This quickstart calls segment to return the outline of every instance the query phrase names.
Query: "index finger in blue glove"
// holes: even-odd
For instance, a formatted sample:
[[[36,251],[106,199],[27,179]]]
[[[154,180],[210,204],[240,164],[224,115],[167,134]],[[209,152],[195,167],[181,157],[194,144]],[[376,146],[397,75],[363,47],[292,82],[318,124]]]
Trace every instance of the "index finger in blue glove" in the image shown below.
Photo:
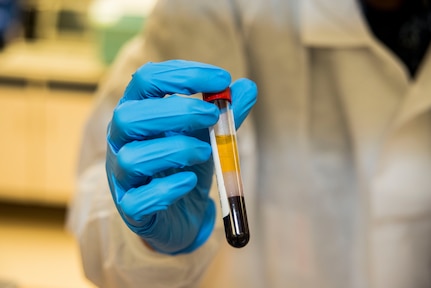
[[[175,96],[171,96],[163,99],[152,99],[145,101],[134,100],[118,105],[114,112],[108,131],[107,139],[116,152],[125,144],[132,141],[147,139],[167,131],[184,132],[207,128],[215,124],[218,118],[218,111],[214,105],[205,102],[198,99]]]
[[[136,100],[148,98],[163,97],[168,94],[169,95],[177,93],[179,94],[190,95],[201,92],[216,92],[221,91],[228,87],[231,81],[231,75],[225,70],[213,65],[198,62],[182,60],[170,60],[159,63],[150,62],[140,67],[133,75],[120,102],[121,103],[128,100]]]

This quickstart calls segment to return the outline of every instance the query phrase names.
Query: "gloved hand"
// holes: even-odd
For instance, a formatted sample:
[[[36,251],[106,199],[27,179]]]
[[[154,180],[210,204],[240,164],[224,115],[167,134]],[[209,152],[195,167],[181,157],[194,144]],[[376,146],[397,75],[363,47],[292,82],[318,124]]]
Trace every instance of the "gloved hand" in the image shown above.
[[[190,97],[184,97],[172,94],[190,95],[201,92],[215,92],[223,90],[230,85],[231,78],[229,73],[217,67],[201,63],[179,60],[172,60],[158,63],[148,63],[137,70],[131,80],[114,112],[107,134],[107,146],[106,168],[109,184],[113,199],[121,216],[130,229],[136,233],[154,249],[162,253],[174,254],[191,252],[202,245],[208,238],[213,230],[215,217],[215,204],[209,197],[213,171],[213,166],[209,141],[208,128],[217,122],[219,112],[215,105]],[[248,79],[240,79],[231,85],[233,106],[237,128],[241,124],[256,101],[257,91],[255,84]]]

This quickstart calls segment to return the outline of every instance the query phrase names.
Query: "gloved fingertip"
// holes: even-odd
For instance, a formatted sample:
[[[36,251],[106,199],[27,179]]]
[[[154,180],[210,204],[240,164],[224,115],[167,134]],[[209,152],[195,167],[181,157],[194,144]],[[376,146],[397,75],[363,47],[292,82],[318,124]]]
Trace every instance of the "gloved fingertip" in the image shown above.
[[[253,81],[247,78],[240,78],[232,83],[231,87],[231,91],[233,95],[233,97],[235,97],[239,98],[244,95],[247,95],[250,100],[252,100],[256,101],[258,93],[258,89],[256,83]]]
[[[190,190],[194,188],[197,184],[198,180],[197,176],[194,172],[188,171],[184,171],[173,175],[175,175],[175,177],[178,177],[178,182],[176,183],[183,183],[185,190],[189,189]]]
[[[215,69],[213,74],[207,83],[213,83],[213,84],[210,88],[209,86],[202,89],[202,92],[208,93],[212,93],[222,91],[228,87],[230,85],[232,80],[231,76],[229,72],[223,69],[219,68]]]
[[[208,87],[212,91],[206,91],[204,87],[201,92],[217,92],[223,90],[229,86],[232,80],[230,73],[226,70],[220,67],[211,64],[193,61],[185,60],[171,60],[163,62],[176,67],[180,67],[186,71],[189,71],[191,78],[196,79],[203,84]],[[211,86],[216,85],[213,87]]]
[[[256,102],[257,102],[258,90],[256,83],[249,79],[245,78],[237,79],[231,86],[232,100],[232,108],[234,112],[236,128],[239,128],[242,123],[245,119]]]
[[[203,114],[201,115],[206,117],[202,120],[206,120],[208,126],[211,126],[216,124],[219,118],[220,114],[220,110],[217,106],[212,103],[202,101],[201,106],[202,104],[201,110],[199,110],[195,109],[194,113],[197,114]]]

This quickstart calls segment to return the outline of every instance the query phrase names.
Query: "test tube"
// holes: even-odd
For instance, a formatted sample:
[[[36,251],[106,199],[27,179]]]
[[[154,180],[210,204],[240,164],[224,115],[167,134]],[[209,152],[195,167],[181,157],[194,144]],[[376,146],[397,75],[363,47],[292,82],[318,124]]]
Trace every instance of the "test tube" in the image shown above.
[[[213,103],[219,108],[220,112],[219,120],[214,126],[209,129],[215,169],[223,219],[227,242],[232,246],[238,248],[244,247],[248,242],[250,237],[246,209],[243,192],[243,186],[241,177],[235,127],[233,113],[231,107],[231,97],[230,88],[217,93],[203,93],[203,100],[209,102]]]

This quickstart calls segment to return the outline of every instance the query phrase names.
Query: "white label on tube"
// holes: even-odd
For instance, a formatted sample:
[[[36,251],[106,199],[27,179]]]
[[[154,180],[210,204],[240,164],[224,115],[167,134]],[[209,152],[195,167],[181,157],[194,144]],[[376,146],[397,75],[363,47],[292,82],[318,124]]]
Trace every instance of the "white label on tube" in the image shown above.
[[[230,211],[229,206],[223,175],[221,166],[216,139],[215,133],[213,127],[209,128],[209,129],[211,145],[212,149],[213,159],[215,170],[220,200],[222,213],[223,218],[229,215]]]

